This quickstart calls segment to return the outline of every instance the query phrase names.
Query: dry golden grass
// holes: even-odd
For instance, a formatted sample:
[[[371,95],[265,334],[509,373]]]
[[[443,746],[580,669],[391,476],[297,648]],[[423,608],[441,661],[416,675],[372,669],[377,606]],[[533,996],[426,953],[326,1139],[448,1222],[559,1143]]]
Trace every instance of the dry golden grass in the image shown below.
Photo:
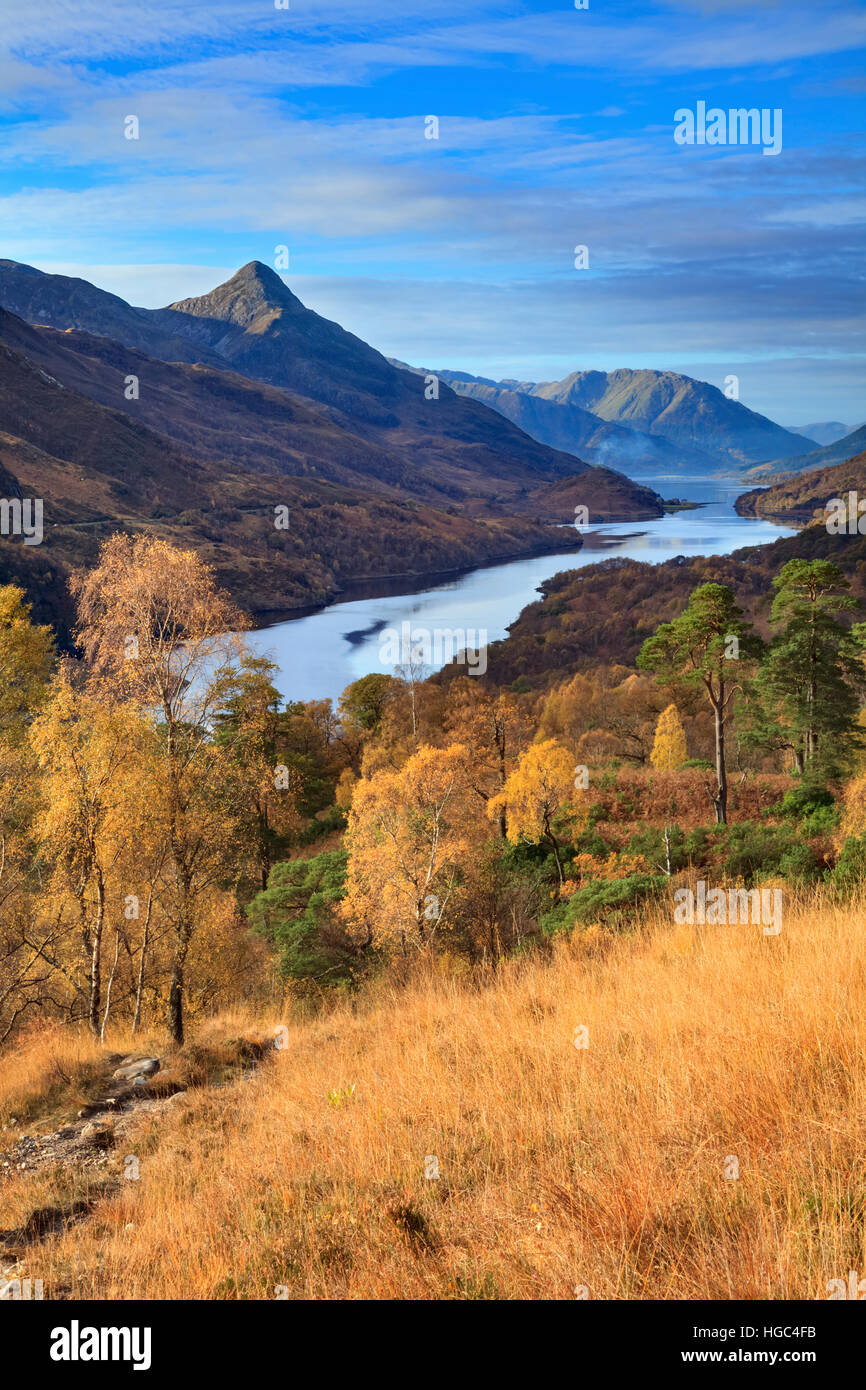
[[[787,907],[782,934],[766,938],[759,927],[674,927],[668,914],[607,945],[592,934],[559,943],[552,959],[511,963],[482,988],[443,973],[308,1024],[289,1025],[289,1043],[246,1081],[190,1093],[182,1109],[143,1125],[129,1151],[141,1154],[141,1180],[121,1183],[84,1225],[29,1251],[26,1273],[45,1280],[46,1295],[106,1298],[274,1298],[282,1285],[290,1298],[573,1298],[579,1285],[594,1299],[825,1298],[827,1280],[865,1269],[866,1162],[863,1138],[865,978],[863,908],[823,907],[818,898]],[[438,1158],[440,1179],[425,1179],[426,1156]],[[573,1046],[578,1024],[589,1028],[589,1048]],[[740,1163],[737,1180],[724,1176],[729,1155]]]

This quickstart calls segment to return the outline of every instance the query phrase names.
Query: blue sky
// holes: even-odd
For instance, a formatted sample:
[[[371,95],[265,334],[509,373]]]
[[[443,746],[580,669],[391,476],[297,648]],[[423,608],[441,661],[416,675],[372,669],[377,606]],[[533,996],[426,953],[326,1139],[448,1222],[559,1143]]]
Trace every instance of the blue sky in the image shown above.
[[[863,325],[864,198],[862,165],[866,6],[847,0],[590,0],[586,11],[565,0],[422,0],[293,0],[285,11],[269,0],[140,0],[45,0],[37,8],[4,0],[0,63],[0,255],[85,278],[148,307],[204,292],[251,258],[273,264],[276,246],[289,246],[288,282],[304,301],[390,354],[415,364],[544,381],[576,369],[650,366],[684,371],[719,384],[735,373],[743,402],[786,423],[866,420]],[[675,110],[706,105],[782,109],[783,149],[775,158],[754,147],[678,146],[673,139]],[[124,117],[139,117],[140,140],[124,140]],[[577,244],[589,247],[589,269],[573,268]],[[439,140],[424,139],[428,115],[439,118]]]

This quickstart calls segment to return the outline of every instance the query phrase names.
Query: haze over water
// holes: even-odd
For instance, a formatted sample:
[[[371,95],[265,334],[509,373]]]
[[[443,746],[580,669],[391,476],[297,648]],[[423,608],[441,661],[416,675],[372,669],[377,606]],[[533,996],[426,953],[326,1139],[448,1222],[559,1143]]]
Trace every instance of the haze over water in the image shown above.
[[[732,503],[749,485],[738,478],[642,477],[638,479],[666,497],[679,497],[707,503],[699,509],[675,513],[654,520],[593,526],[592,531],[609,538],[622,537],[620,544],[601,550],[588,547],[486,567],[414,592],[335,603],[313,615],[285,621],[249,635],[256,653],[268,655],[280,668],[277,686],[286,699],[307,700],[331,697],[335,701],[349,683],[373,671],[393,671],[393,666],[381,661],[382,631],[409,621],[414,629],[486,629],[488,643],[501,639],[525,606],[537,599],[538,586],[558,571],[578,568],[617,556],[656,564],[677,556],[726,554],[745,546],[764,544],[794,533],[793,528],[736,515]]]

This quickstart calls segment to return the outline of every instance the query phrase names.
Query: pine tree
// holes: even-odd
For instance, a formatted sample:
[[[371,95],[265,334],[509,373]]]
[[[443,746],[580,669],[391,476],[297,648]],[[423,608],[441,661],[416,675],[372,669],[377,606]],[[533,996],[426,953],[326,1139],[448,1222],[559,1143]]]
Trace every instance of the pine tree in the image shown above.
[[[644,644],[637,658],[637,666],[654,671],[660,684],[669,688],[703,688],[712,709],[715,723],[716,789],[708,788],[719,825],[727,823],[727,783],[725,738],[735,693],[742,688],[742,673],[760,649],[759,641],[750,634],[751,624],[746,623],[729,587],[709,582],[695,589],[684,612],[672,622],[663,624]]]
[[[839,567],[827,561],[790,560],[772,582],[776,592],[770,615],[771,627],[777,629],[755,678],[749,713],[748,741],[790,750],[796,771],[815,770],[818,762],[826,769],[843,763],[864,741],[857,719],[860,696],[866,686],[859,627],[849,631],[835,615],[856,610],[860,602],[846,592],[851,587]]]

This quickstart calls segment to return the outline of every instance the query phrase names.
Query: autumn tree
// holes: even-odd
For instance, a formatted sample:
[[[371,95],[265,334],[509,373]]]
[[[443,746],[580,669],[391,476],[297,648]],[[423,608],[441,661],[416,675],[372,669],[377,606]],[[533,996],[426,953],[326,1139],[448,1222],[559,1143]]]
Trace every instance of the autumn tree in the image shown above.
[[[505,799],[501,795],[521,749],[527,745],[533,733],[529,716],[514,697],[507,692],[493,693],[480,686],[477,679],[470,677],[457,677],[448,686],[448,704],[445,715],[445,728],[453,740],[467,747],[470,761],[470,784],[477,795],[485,802],[497,795],[497,820],[500,838],[507,839],[507,812]]]
[[[654,635],[645,641],[637,658],[638,667],[653,671],[662,687],[670,689],[702,689],[713,713],[715,738],[716,789],[708,789],[718,824],[727,822],[727,777],[725,738],[735,694],[742,689],[743,674],[761,646],[750,633],[751,625],[746,623],[729,587],[709,582],[692,591],[687,608],[679,617],[660,626]]]
[[[247,656],[214,674],[214,701],[217,706],[213,720],[215,742],[229,754],[230,770],[239,781],[238,794],[239,817],[237,821],[239,860],[245,851],[252,864],[260,888],[265,889],[279,837],[302,826],[298,806],[303,790],[301,772],[281,761],[282,723],[281,715],[282,697],[272,682],[278,668],[266,658]]]
[[[72,589],[78,605],[77,638],[89,667],[92,688],[100,699],[130,698],[151,712],[159,724],[167,839],[167,861],[173,881],[174,946],[169,993],[169,1028],[176,1042],[183,1043],[185,966],[196,925],[197,899],[220,877],[232,832],[230,810],[224,800],[225,754],[211,742],[210,723],[223,693],[223,684],[213,674],[242,655],[241,641],[234,635],[246,624],[241,614],[215,584],[213,572],[195,552],[181,550],[153,537],[115,535],[103,545],[96,568],[73,579]]]
[[[32,624],[31,606],[24,601],[24,591],[15,585],[0,586],[0,906],[11,889],[10,880],[17,876],[15,862],[17,848],[25,849],[22,836],[33,802],[33,780],[28,759],[26,733],[28,726],[47,696],[49,678],[55,659],[54,641],[49,628]]]
[[[389,702],[400,689],[400,683],[387,673],[375,672],[363,676],[346,687],[339,700],[338,707],[340,719],[344,727],[357,729],[366,733],[377,733]]]
[[[671,702],[660,715],[657,723],[654,743],[651,755],[651,763],[657,770],[670,770],[679,767],[687,759],[687,753],[685,736],[676,706]]]
[[[98,1036],[101,1030],[103,945],[110,888],[115,871],[129,837],[128,802],[125,783],[135,776],[135,768],[147,731],[130,703],[104,704],[74,688],[68,669],[63,667],[54,683],[46,707],[30,729],[30,742],[42,777],[36,835],[44,853],[54,865],[53,901],[61,906],[67,896],[71,901],[83,968],[74,975],[64,971],[80,994],[90,1031]],[[40,957],[63,971],[56,944],[63,917],[59,914],[48,939],[39,941]]]
[[[586,755],[593,760],[614,756],[640,764],[645,764],[651,753],[654,731],[661,705],[658,688],[649,676],[640,675],[621,666],[600,666],[589,673],[579,672],[551,689],[545,696],[539,715],[538,732],[540,736],[565,740],[581,755]]]
[[[31,620],[31,605],[25,602],[24,591],[16,585],[0,586],[0,737],[8,738],[18,732],[45,697],[48,679],[55,659],[54,642],[50,628],[33,624]]]
[[[397,773],[384,769],[356,783],[344,842],[348,853],[347,894],[342,910],[346,918],[372,942],[428,943],[436,932],[450,924],[453,902],[472,839],[466,772],[466,749],[456,745],[443,750],[423,745]]]
[[[49,628],[34,624],[22,589],[14,585],[0,586],[0,1045],[11,1036],[31,1010],[40,1008],[52,971],[26,941],[36,912],[39,893],[37,854],[33,824],[37,806],[38,786],[26,737],[28,727],[47,697],[49,678],[55,657],[53,637]]]
[[[510,842],[516,844],[526,840],[536,843],[546,840],[552,848],[561,886],[564,881],[560,844],[553,827],[553,820],[572,797],[575,776],[574,759],[563,746],[551,739],[531,745],[520,757],[516,767],[507,779],[503,792],[488,802],[488,816],[498,818],[503,801],[507,809],[507,834]]]

